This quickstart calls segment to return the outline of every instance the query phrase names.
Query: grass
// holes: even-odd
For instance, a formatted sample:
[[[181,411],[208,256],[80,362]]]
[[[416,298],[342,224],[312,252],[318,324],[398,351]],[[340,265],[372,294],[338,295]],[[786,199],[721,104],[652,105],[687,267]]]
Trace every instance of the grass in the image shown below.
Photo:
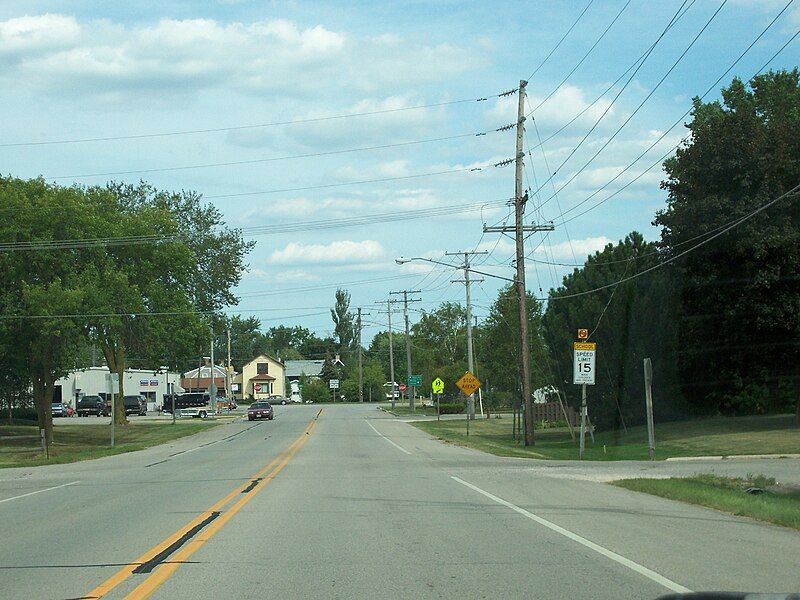
[[[690,456],[754,454],[781,454],[800,453],[800,429],[795,425],[793,414],[726,418],[722,417],[657,424],[655,428],[656,458]],[[462,419],[457,420],[416,422],[411,424],[440,439],[498,455],[547,459],[578,459],[577,429],[576,441],[572,441],[567,428],[535,430],[535,445],[527,448],[512,438],[512,417],[504,416],[500,419],[478,419],[470,423],[470,436],[466,437],[466,422]],[[584,459],[589,460],[648,460],[648,455],[646,426],[629,427],[627,435],[620,431],[596,432],[594,444],[587,433]]]
[[[641,478],[620,480],[612,483],[627,489],[712,508],[740,516],[744,516],[800,530],[800,490],[790,491],[769,491],[757,495],[744,493],[747,487],[769,488],[774,490],[775,480],[762,476],[739,478],[722,477],[710,474],[702,474],[685,478],[655,479]]]
[[[212,422],[202,421],[198,422],[179,422],[174,425],[166,423],[132,423],[125,427],[117,427],[115,434],[115,448],[110,447],[110,426],[101,424],[95,425],[60,425],[54,428],[54,439],[50,449],[50,459],[46,458],[40,447],[37,426],[0,426],[0,468],[68,463],[135,451],[194,434],[217,424]]]

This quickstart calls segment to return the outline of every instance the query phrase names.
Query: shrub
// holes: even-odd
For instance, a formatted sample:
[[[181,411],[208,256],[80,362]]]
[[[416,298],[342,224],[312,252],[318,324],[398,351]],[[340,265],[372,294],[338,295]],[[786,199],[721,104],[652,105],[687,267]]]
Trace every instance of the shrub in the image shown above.
[[[328,402],[331,400],[331,394],[325,382],[320,380],[313,380],[303,386],[301,393],[303,401],[310,401],[315,403]]]
[[[440,410],[440,414],[460,414],[464,413],[466,408],[464,404],[458,403],[442,403],[439,408]]]

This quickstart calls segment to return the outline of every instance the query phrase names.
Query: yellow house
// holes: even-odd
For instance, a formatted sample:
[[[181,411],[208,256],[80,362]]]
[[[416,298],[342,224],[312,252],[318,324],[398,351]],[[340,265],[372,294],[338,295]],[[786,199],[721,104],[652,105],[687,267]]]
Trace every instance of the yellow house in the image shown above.
[[[285,364],[279,360],[265,355],[260,355],[244,365],[240,374],[235,375],[232,381],[232,392],[235,399],[240,400],[251,398],[256,400],[269,398],[274,395],[285,397]]]

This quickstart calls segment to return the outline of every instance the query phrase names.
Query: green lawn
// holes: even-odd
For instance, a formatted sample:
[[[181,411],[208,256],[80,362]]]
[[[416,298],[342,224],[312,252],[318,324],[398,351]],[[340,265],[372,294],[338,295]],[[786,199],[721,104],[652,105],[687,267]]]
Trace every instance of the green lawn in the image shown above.
[[[774,479],[749,476],[745,479],[721,477],[709,474],[704,474],[686,478],[654,479],[637,478],[617,481],[612,484],[628,489],[712,508],[740,516],[744,516],[800,530],[800,491],[769,492],[756,495],[744,493],[747,487],[771,488],[775,483]]]
[[[65,463],[73,462],[139,450],[193,434],[218,424],[206,421],[180,422],[173,425],[168,423],[132,423],[125,427],[116,427],[115,448],[110,447],[110,425],[59,425],[54,428],[54,439],[50,449],[50,459],[46,458],[40,447],[37,426],[0,426],[0,468]]]
[[[720,417],[688,421],[657,424],[655,430],[657,459],[681,456],[800,453],[800,429],[795,424],[793,414],[728,418]],[[578,459],[578,442],[571,439],[567,429],[544,429],[535,431],[535,446],[526,448],[520,442],[512,439],[512,417],[504,415],[501,419],[477,419],[470,424],[470,436],[466,437],[466,422],[462,419],[457,420],[416,422],[411,424],[430,434],[446,441],[467,446],[497,455],[553,459]],[[622,431],[596,432],[594,444],[587,433],[585,460],[648,460],[646,426],[630,427],[626,436]]]

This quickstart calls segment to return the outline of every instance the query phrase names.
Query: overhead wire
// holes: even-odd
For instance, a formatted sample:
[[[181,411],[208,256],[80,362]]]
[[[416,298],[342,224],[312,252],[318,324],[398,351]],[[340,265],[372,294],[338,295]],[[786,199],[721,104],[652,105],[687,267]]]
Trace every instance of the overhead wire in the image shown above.
[[[728,2],[728,0],[723,0],[687,46],[657,83],[653,86],[645,97],[606,140],[600,147],[580,168],[573,172],[565,182],[559,186],[558,191],[563,190],[582,173],[586,170],[593,161],[604,151],[654,94],[682,60]],[[610,108],[610,105],[582,140],[573,148],[565,159],[554,171],[552,177],[556,175],[574,155],[589,135],[598,125]],[[545,204],[556,195],[555,194],[543,202]]]
[[[475,132],[417,140],[333,150],[263,158],[221,162],[165,167],[133,169],[120,171],[112,171],[53,176],[45,175],[43,177],[50,180],[75,179],[94,177],[102,177],[135,174],[143,174],[233,166],[260,164],[290,160],[340,155],[345,154],[411,146],[472,137],[483,137],[491,133],[497,133],[499,129]]]
[[[316,117],[225,127],[150,133],[84,138],[73,138],[69,139],[13,142],[0,143],[0,148],[5,147],[38,146],[127,140],[166,137],[234,131],[289,125],[305,124],[373,115],[377,115],[475,102],[484,102],[491,98],[496,98],[500,94],[493,94],[485,97],[470,98],[409,106],[347,113]]]
[[[659,143],[674,129],[682,123],[684,119],[693,109],[689,108],[665,131],[630,163],[606,183],[601,186],[580,202],[566,210],[561,216],[565,216],[590,200],[610,185],[630,169]],[[769,30],[788,8],[793,4],[794,0],[789,0],[768,24],[750,43],[719,77],[711,84],[699,98],[703,99],[711,93],[722,80],[742,59]],[[683,137],[679,143],[671,147],[668,152],[611,195],[605,198],[588,209],[566,220],[562,220],[560,224],[567,223],[587,213],[606,202],[637,181],[648,172],[660,164],[686,141],[689,137]],[[800,35],[799,29],[751,76],[748,82],[752,82],[786,47]]]
[[[534,70],[527,79],[529,82],[558,49],[593,4],[595,0],[590,0],[582,11],[555,45]]]

